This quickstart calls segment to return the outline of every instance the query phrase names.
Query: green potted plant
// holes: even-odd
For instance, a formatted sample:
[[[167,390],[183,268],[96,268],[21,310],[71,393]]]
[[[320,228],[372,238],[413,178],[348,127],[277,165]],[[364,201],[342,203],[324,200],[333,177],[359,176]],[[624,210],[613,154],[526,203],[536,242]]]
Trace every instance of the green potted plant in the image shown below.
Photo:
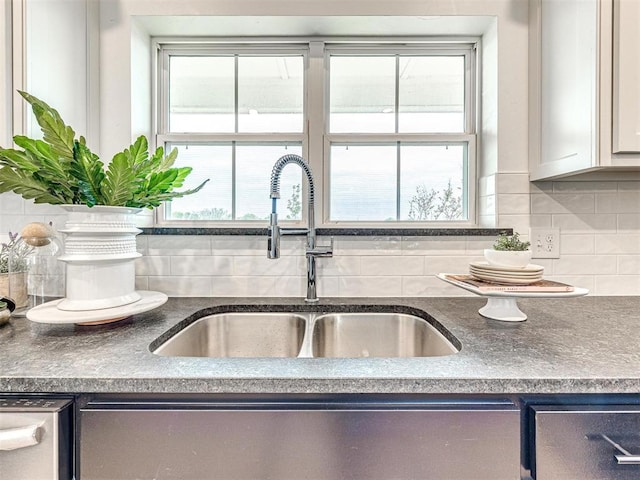
[[[519,235],[516,231],[512,236],[504,233],[499,234],[492,248],[484,250],[485,259],[492,265],[498,266],[522,268],[527,266],[531,259],[530,242],[520,240]]]
[[[149,156],[147,138],[141,135],[131,146],[116,154],[106,168],[102,161],[87,146],[84,137],[77,138],[73,129],[65,124],[58,112],[43,101],[21,90],[20,95],[31,105],[33,113],[43,133],[43,140],[38,140],[19,135],[14,137],[14,143],[22,149],[0,148],[0,193],[12,191],[27,199],[33,199],[35,203],[86,205],[90,207],[97,205],[148,208],[159,206],[161,202],[191,194],[200,190],[207,181],[190,190],[178,191],[191,171],[192,167],[173,167],[178,152],[175,148],[165,157],[163,147],[159,147]]]
[[[161,146],[150,154],[146,137],[140,135],[132,145],[115,155],[107,166],[88,147],[83,136],[77,138],[74,130],[64,122],[58,112],[43,101],[21,90],[20,95],[29,103],[43,134],[42,140],[16,135],[13,140],[19,148],[0,148],[0,193],[11,191],[37,203],[60,205],[69,214],[65,227],[61,231],[64,235],[64,254],[58,258],[66,263],[66,296],[55,307],[65,312],[111,309],[138,302],[144,295],[135,291],[135,259],[141,255],[137,252],[135,237],[140,231],[129,217],[144,208],[154,208],[163,202],[198,192],[208,180],[192,189],[178,191],[193,168],[173,166],[177,156],[177,149],[173,149],[167,156]],[[28,312],[33,315],[37,307]]]

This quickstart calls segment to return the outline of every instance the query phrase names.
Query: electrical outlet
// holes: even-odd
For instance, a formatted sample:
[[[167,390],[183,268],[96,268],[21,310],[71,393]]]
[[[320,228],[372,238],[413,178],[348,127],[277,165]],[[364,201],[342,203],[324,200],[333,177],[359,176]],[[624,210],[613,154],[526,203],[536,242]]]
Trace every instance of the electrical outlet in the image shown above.
[[[532,258],[560,258],[560,228],[531,228],[529,237],[531,244]]]

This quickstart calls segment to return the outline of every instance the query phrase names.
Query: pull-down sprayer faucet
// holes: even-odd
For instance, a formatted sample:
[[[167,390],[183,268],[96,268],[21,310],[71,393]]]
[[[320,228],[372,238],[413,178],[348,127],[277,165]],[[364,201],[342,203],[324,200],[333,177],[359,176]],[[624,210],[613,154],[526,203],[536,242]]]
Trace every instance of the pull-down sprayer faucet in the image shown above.
[[[316,286],[317,281],[315,261],[316,257],[331,257],[333,253],[333,238],[330,246],[316,246],[316,236],[314,212],[314,195],[315,191],[313,176],[310,168],[301,156],[289,154],[283,156],[276,161],[272,170],[270,184],[270,197],[272,201],[272,210],[268,232],[268,258],[273,259],[280,258],[280,235],[307,234],[306,256],[307,264],[307,287],[306,302],[318,302]],[[277,225],[277,201],[280,197],[280,180],[283,168],[290,163],[298,164],[306,175],[308,182],[308,189],[307,228],[282,228]]]

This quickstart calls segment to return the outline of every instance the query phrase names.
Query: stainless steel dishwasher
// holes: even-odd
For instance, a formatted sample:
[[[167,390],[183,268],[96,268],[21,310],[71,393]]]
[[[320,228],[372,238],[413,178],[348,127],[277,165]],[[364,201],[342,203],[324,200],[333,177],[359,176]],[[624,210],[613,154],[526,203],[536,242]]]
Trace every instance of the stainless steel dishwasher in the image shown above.
[[[73,478],[73,412],[71,400],[22,397],[0,397],[0,479],[23,480],[65,480]]]
[[[177,480],[219,479],[224,480],[357,480],[406,480],[427,479],[450,480],[515,480],[520,478],[520,416],[518,407],[509,401],[368,401],[361,396],[343,401],[294,401],[286,399],[229,401],[92,401],[80,408],[80,479],[87,480],[172,479]]]

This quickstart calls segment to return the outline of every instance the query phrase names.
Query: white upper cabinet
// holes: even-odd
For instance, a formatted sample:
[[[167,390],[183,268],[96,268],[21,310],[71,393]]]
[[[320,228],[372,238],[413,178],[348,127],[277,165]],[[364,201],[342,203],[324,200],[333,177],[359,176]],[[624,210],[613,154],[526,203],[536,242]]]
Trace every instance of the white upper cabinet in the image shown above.
[[[540,180],[602,170],[620,171],[640,168],[640,36],[636,30],[640,20],[640,2],[636,0],[532,0],[530,15],[530,180]]]
[[[614,5],[613,55],[613,153],[640,152],[640,0],[615,0]]]

